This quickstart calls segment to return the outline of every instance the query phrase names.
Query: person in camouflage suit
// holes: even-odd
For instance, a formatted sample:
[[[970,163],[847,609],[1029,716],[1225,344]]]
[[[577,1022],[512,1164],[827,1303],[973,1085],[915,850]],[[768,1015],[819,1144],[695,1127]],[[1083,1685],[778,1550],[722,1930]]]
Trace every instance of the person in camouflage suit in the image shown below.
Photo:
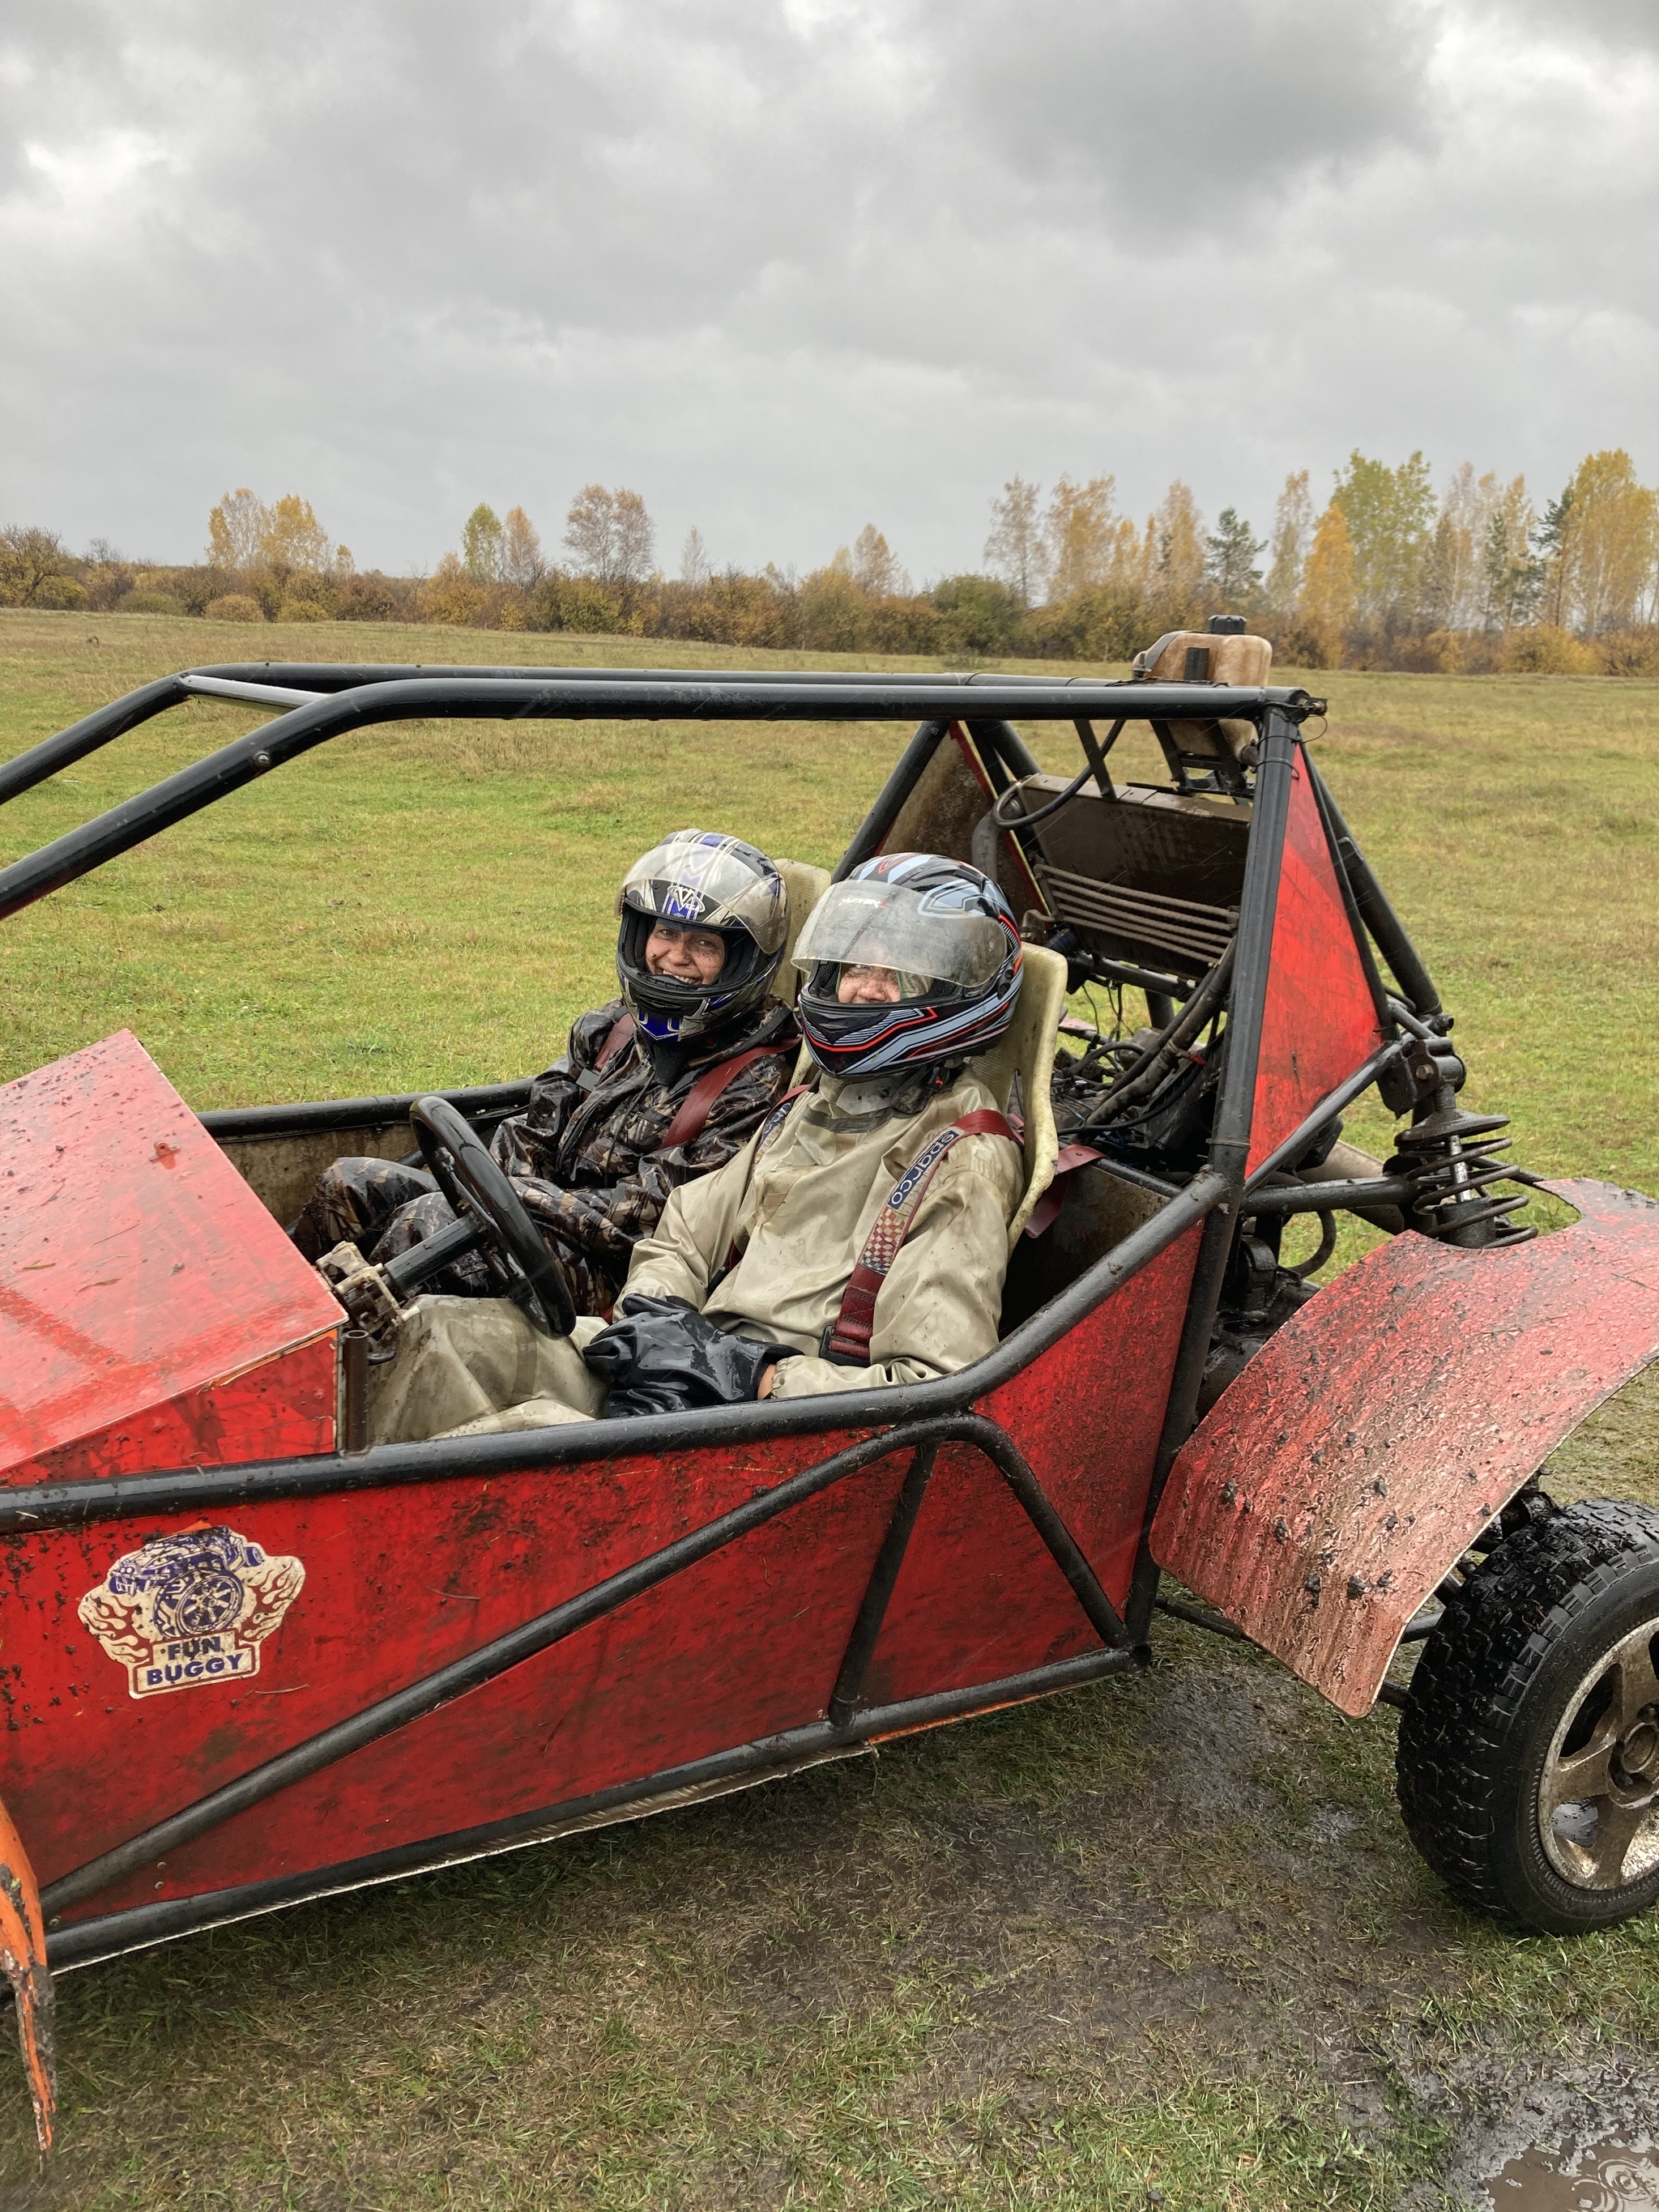
[[[580,1016],[570,1030],[566,1055],[534,1080],[526,1108],[499,1125],[489,1148],[562,1264],[579,1314],[608,1313],[625,1280],[636,1241],[652,1232],[673,1189],[722,1165],[741,1151],[790,1085],[799,1040],[792,1013],[770,991],[788,932],[787,894],[776,868],[753,847],[715,833],[678,831],[636,861],[617,895],[619,999]],[[290,1232],[300,1251],[314,1261],[344,1240],[381,1263],[431,1236],[454,1218],[446,1200],[423,1170],[377,1158],[346,1158],[327,1170]],[[477,1254],[457,1258],[424,1286],[432,1291],[489,1296],[496,1289]]]

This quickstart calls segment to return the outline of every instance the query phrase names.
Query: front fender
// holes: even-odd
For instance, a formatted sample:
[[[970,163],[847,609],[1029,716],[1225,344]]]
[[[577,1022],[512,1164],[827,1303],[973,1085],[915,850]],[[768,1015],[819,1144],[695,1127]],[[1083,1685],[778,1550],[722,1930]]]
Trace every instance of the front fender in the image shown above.
[[[1371,1706],[1406,1624],[1480,1530],[1590,1410],[1659,1353],[1659,1201],[1593,1181],[1547,1186],[1581,1214],[1574,1224],[1522,1245],[1465,1250],[1407,1233],[1365,1255],[1291,1317],[1229,1388],[1176,1457],[1150,1534],[1153,1558],[1346,1714],[1358,1717]]]

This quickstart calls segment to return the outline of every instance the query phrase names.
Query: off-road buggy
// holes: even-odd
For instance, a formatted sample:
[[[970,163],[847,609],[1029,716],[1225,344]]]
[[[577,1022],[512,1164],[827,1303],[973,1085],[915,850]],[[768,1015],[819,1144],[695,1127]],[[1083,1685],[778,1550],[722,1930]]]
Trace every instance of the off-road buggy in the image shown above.
[[[1659,1517],[1616,1503],[1554,1510],[1533,1478],[1586,1412],[1659,1352],[1659,1205],[1595,1182],[1548,1184],[1577,1219],[1541,1237],[1524,1225],[1531,1176],[1502,1159],[1501,1117],[1464,1111],[1451,1020],[1301,740],[1310,696],[1268,684],[1265,644],[1224,632],[1161,640],[1128,681],[255,665],[202,669],[153,684],[0,768],[2,801],[191,696],[242,701],[277,718],[0,873],[3,915],[339,734],[411,717],[797,721],[919,723],[839,868],[882,849],[934,849],[991,867],[1024,916],[1029,950],[1017,1028],[981,1070],[1021,1122],[1026,1173],[998,1350],[962,1374],[913,1386],[364,1449],[362,1420],[374,1320],[298,1257],[281,1227],[336,1153],[425,1154],[464,1211],[457,1230],[556,1328],[559,1286],[483,1143],[527,1085],[194,1114],[126,1033],[0,1089],[0,1934],[46,2135],[51,1973],[291,1903],[671,1808],[1144,1664],[1159,1610],[1258,1644],[1349,1715],[1400,1706],[1400,1799],[1415,1843],[1461,1899],[1526,1926],[1566,1931],[1614,1922],[1659,1896]],[[1340,1143],[1342,1112],[1373,1085],[1406,1125],[1382,1170]],[[1127,1038],[1066,1011],[1084,982],[1145,994],[1150,1023]],[[1346,1209],[1395,1232],[1322,1287],[1311,1280]],[[1083,757],[1072,780],[1042,775],[1014,723],[1072,726]],[[1132,722],[1157,733],[1164,780],[1115,784],[1110,747]],[[380,1293],[406,1301],[437,1238],[383,1272]],[[1323,1225],[1317,1254],[1286,1265],[1285,1225],[1309,1212]],[[1422,1646],[1408,1687],[1388,1678],[1401,1641]],[[798,907],[828,878],[793,868]]]

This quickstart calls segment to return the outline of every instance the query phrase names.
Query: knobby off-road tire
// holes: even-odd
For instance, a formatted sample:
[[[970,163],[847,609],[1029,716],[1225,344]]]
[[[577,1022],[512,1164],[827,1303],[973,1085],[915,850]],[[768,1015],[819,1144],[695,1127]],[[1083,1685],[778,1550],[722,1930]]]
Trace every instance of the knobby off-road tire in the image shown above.
[[[1400,1728],[1396,1776],[1404,1821],[1417,1849],[1461,1901],[1520,1927],[1568,1935],[1623,1921],[1659,1899],[1659,1512],[1620,1501],[1585,1501],[1506,1539],[1448,1601],[1442,1620],[1424,1644]]]

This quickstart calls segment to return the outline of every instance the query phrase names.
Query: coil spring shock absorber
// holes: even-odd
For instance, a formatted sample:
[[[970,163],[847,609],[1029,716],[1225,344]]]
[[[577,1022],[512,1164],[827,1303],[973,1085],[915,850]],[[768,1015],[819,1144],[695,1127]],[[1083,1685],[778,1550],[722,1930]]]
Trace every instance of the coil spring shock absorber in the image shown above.
[[[1449,1018],[1440,1015],[1425,1022],[1396,999],[1389,1006],[1398,1023],[1416,1040],[1395,1077],[1385,1078],[1379,1085],[1386,1102],[1400,1113],[1413,1103],[1415,1119],[1411,1128],[1395,1139],[1396,1149],[1384,1172],[1411,1180],[1415,1190],[1408,1208],[1412,1227],[1431,1238],[1466,1248],[1528,1242],[1538,1231],[1511,1218],[1531,1202],[1524,1193],[1504,1198],[1488,1188],[1511,1172],[1498,1155],[1509,1150],[1510,1139],[1498,1134],[1509,1126],[1507,1116],[1464,1112],[1455,1098],[1465,1076],[1463,1064],[1449,1041]]]
[[[1507,1116],[1468,1113],[1459,1109],[1450,1084],[1440,1085],[1429,1114],[1396,1139],[1398,1152],[1389,1170],[1410,1176],[1417,1189],[1410,1208],[1417,1229],[1437,1240],[1464,1247],[1521,1243],[1536,1237],[1536,1229],[1511,1218],[1531,1201],[1523,1192],[1507,1198],[1487,1190],[1507,1175],[1507,1164],[1495,1156],[1510,1149],[1510,1139],[1498,1133],[1509,1126]]]

